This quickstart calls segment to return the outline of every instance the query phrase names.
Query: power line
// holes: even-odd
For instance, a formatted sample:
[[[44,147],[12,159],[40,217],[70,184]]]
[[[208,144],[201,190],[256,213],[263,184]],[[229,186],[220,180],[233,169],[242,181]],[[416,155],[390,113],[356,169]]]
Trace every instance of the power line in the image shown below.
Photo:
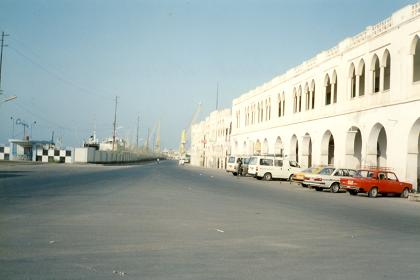
[[[96,92],[82,86],[72,81],[61,76],[61,75],[54,72],[50,70],[45,66],[37,62],[16,48],[11,46],[8,47],[15,52],[15,53],[29,61],[30,63],[39,68],[48,74],[54,77],[60,81],[76,88],[84,92],[97,97],[107,97],[107,96],[99,94]]]

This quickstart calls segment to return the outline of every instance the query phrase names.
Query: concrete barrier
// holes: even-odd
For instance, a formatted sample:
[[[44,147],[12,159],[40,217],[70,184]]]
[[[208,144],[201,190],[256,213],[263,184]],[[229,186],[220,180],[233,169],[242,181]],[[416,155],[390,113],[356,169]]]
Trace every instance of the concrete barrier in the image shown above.
[[[121,163],[136,162],[148,160],[154,160],[160,156],[152,153],[138,153],[123,151],[125,152],[114,151],[116,152],[110,151],[99,151],[92,148],[75,148],[74,157],[74,162],[77,163]]]

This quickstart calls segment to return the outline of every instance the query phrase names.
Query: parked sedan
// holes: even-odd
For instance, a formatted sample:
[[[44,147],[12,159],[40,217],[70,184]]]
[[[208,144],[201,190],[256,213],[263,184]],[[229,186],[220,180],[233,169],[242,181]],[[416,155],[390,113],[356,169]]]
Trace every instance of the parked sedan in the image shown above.
[[[339,168],[329,167],[325,167],[317,174],[309,175],[305,176],[304,183],[305,184],[313,188],[317,191],[323,191],[324,189],[328,189],[332,192],[335,193],[339,192],[341,188],[340,183],[340,178],[352,177],[356,175],[356,170],[351,169]]]
[[[295,172],[292,176],[292,181],[299,183],[303,186],[301,187],[307,187],[307,186],[304,182],[305,175],[308,176],[312,174],[317,174],[325,167],[323,166],[320,166],[316,167],[312,167],[302,170],[304,171],[299,172]]]
[[[399,180],[395,173],[386,169],[371,169],[369,170],[359,170],[355,178],[342,178],[340,182],[344,189],[348,191],[350,195],[356,195],[359,193],[367,193],[369,197],[374,198],[379,194],[385,195],[390,194],[397,194],[404,198],[408,198],[409,192],[413,190],[412,184],[404,182],[399,181]]]

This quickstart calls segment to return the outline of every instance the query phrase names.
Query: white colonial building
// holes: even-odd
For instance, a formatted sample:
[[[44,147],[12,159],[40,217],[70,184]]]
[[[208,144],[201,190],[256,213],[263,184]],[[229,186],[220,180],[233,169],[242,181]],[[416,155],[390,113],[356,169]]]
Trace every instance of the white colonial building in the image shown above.
[[[232,154],[279,154],[298,161],[304,166],[327,164],[352,168],[368,165],[392,167],[401,178],[409,181],[418,186],[420,174],[420,41],[420,3],[406,7],[394,13],[391,17],[376,25],[367,27],[365,31],[351,38],[347,38],[331,49],[324,52],[234,100],[232,110],[232,133],[231,138]]]
[[[225,168],[226,162],[226,157],[230,152],[230,138],[232,118],[230,109],[213,111],[205,120],[191,127],[191,164],[193,165],[214,168]]]

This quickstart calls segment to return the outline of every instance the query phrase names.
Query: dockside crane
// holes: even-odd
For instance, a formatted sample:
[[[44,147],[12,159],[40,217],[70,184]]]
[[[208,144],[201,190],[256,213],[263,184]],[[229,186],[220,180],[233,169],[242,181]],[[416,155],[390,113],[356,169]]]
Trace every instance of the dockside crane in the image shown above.
[[[195,111],[192,116],[191,120],[185,129],[182,130],[181,134],[181,138],[179,150],[179,153],[181,157],[184,157],[186,153],[187,153],[191,130],[192,125],[196,122],[201,111],[202,104],[200,102],[197,107]]]

